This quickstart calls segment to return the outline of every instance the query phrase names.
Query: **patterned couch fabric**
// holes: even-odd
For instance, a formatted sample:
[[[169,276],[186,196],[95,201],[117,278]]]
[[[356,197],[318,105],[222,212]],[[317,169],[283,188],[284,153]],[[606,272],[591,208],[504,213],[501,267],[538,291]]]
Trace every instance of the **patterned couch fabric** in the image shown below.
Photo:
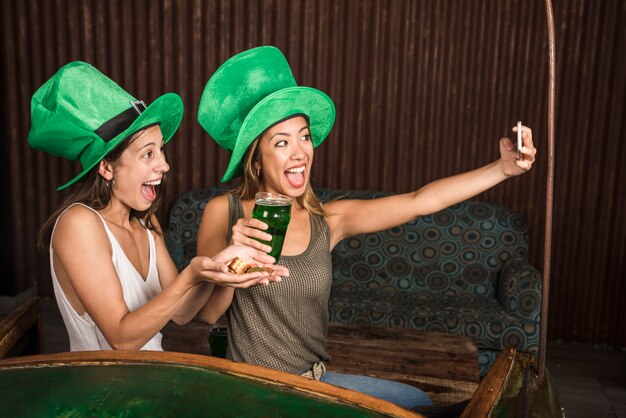
[[[189,264],[191,260],[196,254],[196,246],[198,235],[198,231],[203,211],[208,201],[214,197],[224,193],[230,189],[224,188],[213,187],[208,189],[204,188],[190,191],[183,194],[176,199],[170,211],[169,225],[165,233],[165,241],[169,251],[175,263],[180,271]]]
[[[331,321],[444,332],[473,337],[478,342],[480,373],[484,375],[504,345],[511,345],[522,351],[534,353],[538,352],[541,277],[538,271],[528,263],[527,228],[523,218],[504,207],[487,203],[466,201],[429,216],[424,216],[400,226],[381,232],[350,237],[337,245],[333,252],[333,285],[329,307]],[[180,269],[187,265],[196,252],[197,230],[206,201],[227,189],[213,188],[196,190],[182,195],[172,208],[166,242],[172,256]],[[315,189],[322,202],[342,198],[366,199],[385,196],[389,193],[322,189]]]

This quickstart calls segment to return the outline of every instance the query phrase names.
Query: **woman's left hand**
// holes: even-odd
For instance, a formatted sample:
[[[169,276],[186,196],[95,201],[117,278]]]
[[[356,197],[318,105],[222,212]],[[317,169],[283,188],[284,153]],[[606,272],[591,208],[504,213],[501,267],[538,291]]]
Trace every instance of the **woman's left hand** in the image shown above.
[[[260,280],[259,284],[265,285],[275,281],[280,281],[284,277],[289,276],[289,271],[285,266],[273,264],[275,260],[273,257],[263,252],[247,246],[239,245],[230,245],[219,253],[214,258],[215,261],[224,263],[231,260],[236,257],[244,260],[248,260],[261,267],[269,267],[271,274],[267,277]]]
[[[501,157],[500,161],[502,170],[505,176],[509,177],[519,175],[531,169],[534,162],[537,151],[533,144],[532,135],[532,129],[522,125],[522,142],[523,146],[521,150],[522,159],[519,159],[519,154],[513,141],[508,138],[502,138],[500,141],[500,149]],[[517,135],[517,127],[516,126],[511,130]]]

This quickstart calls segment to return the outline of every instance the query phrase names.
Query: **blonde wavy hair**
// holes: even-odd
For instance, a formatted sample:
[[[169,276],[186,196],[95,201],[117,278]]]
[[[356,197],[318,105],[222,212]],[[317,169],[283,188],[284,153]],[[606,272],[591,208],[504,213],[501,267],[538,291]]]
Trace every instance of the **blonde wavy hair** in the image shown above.
[[[256,139],[255,139],[246,152],[243,159],[243,167],[244,171],[242,181],[232,192],[236,196],[243,200],[250,200],[255,198],[255,194],[260,190],[261,179],[254,167],[255,163],[262,164],[262,157],[258,145],[263,133]],[[324,210],[322,204],[314,193],[309,181],[307,184],[303,194],[296,198],[297,203],[306,209],[309,213],[317,215],[324,216]]]

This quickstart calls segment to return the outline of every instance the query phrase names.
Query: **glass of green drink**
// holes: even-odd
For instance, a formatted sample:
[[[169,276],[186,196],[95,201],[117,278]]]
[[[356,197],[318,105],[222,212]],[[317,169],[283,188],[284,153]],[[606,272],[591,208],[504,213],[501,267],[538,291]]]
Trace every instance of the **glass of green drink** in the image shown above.
[[[209,333],[208,338],[211,354],[213,356],[222,358],[226,358],[227,349],[228,343],[227,326],[226,317],[221,317],[216,323],[209,328]]]
[[[260,192],[255,194],[255,206],[253,210],[252,217],[260,220],[268,225],[266,232],[272,236],[271,241],[257,240],[272,247],[269,253],[278,262],[280,257],[287,228],[290,221],[290,215],[292,202],[290,197],[274,193],[264,192]]]

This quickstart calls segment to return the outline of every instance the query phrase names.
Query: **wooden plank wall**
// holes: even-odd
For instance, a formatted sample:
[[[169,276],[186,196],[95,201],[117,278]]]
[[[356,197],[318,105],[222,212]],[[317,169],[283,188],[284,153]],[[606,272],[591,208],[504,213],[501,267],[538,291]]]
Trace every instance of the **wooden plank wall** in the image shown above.
[[[512,0],[275,0],[171,1],[3,0],[0,23],[3,48],[1,53],[3,170],[8,197],[10,257],[3,272],[12,271],[14,280],[4,279],[1,290],[15,292],[37,283],[40,295],[52,295],[47,252],[34,249],[35,232],[64,195],[53,190],[77,173],[78,166],[31,150],[27,144],[30,95],[65,62],[79,59],[91,62],[140,99],[149,101],[170,90],[180,93],[187,107],[178,135],[168,146],[173,181],[168,202],[186,190],[218,183],[228,158],[199,127],[194,114],[205,82],[218,65],[234,53],[262,44],[274,44],[283,50],[299,83],[320,88],[334,99],[338,113],[334,131],[316,153],[314,180],[318,186],[405,192],[437,178],[473,168],[498,158],[497,142],[519,118],[533,128],[540,156],[534,172],[501,185],[479,197],[511,207],[525,216],[530,226],[531,260],[542,267],[547,76],[544,1]],[[625,290],[626,222],[619,220],[626,212],[625,123],[626,1],[554,0],[558,61],[554,253],[549,328],[549,338],[626,347]]]

